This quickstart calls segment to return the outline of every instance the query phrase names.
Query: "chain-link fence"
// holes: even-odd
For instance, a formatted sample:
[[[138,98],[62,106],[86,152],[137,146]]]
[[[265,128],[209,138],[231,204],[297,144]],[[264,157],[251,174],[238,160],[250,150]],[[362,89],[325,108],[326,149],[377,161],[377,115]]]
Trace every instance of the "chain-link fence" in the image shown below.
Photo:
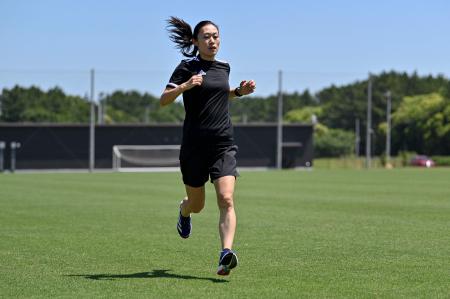
[[[89,103],[92,98],[96,106],[96,118],[98,123],[143,123],[166,122],[181,122],[183,115],[182,109],[170,108],[164,110],[159,108],[158,99],[166,84],[171,74],[171,70],[108,70],[94,69],[94,73],[89,70],[0,70],[0,122],[57,122],[82,123],[89,122]],[[281,86],[284,95],[295,94],[313,98],[317,92],[329,86],[346,84],[359,80],[365,80],[368,74],[283,71]],[[238,86],[241,80],[255,80],[257,84],[256,92],[249,98],[265,99],[278,96],[280,86],[278,70],[264,71],[232,72],[230,76],[230,87]],[[255,111],[251,105],[242,105],[241,109],[246,111],[238,111],[238,106],[234,110],[234,121],[243,122],[260,122],[275,121],[277,105],[272,102]],[[295,104],[296,96],[285,105],[284,114],[305,104],[299,100]]]
[[[314,149],[316,156],[331,157],[346,155],[387,155],[386,148],[394,155],[401,151],[406,151],[416,145],[400,136],[401,128],[389,134],[386,130],[388,122],[387,93],[392,104],[392,114],[398,108],[405,95],[432,92],[434,84],[439,87],[447,81],[444,77],[431,78],[392,72],[372,75],[371,88],[368,83],[369,74],[346,72],[306,72],[287,70],[268,70],[246,71],[232,69],[230,76],[230,84],[232,88],[238,86],[241,80],[256,80],[257,88],[253,95],[231,101],[230,112],[234,124],[275,123],[280,119],[278,114],[280,94],[282,99],[281,122],[314,125],[315,138]],[[100,69],[86,70],[0,70],[0,123],[13,123],[114,124],[181,124],[184,118],[184,110],[181,97],[174,103],[165,107],[159,106],[159,97],[170,77],[172,70],[104,70]],[[369,119],[371,124],[369,130],[367,125]],[[387,137],[392,139],[392,143],[388,142]],[[370,100],[372,109],[368,109]]]

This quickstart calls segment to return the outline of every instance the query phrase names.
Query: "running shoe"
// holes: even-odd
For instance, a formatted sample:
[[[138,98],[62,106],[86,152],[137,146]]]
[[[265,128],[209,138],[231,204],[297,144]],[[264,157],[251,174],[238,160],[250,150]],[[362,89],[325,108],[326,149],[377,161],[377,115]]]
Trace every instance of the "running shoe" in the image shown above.
[[[225,249],[224,248],[220,254],[219,263],[219,264],[217,272],[218,275],[223,275],[225,276],[230,274],[231,269],[235,268],[236,267],[238,263],[238,259],[236,254],[233,250],[226,248]]]
[[[185,239],[189,237],[192,229],[191,217],[186,217],[182,216],[181,211],[181,205],[180,207],[178,221],[177,225],[177,229],[180,236]]]

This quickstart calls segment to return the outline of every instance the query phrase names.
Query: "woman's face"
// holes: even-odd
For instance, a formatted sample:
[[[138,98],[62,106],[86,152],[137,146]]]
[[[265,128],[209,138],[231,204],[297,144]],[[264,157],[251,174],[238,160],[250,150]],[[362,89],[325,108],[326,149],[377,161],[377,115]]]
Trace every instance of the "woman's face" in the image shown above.
[[[193,40],[194,45],[198,47],[199,51],[201,57],[207,60],[213,60],[219,49],[220,43],[220,39],[218,30],[213,24],[209,24],[204,26],[200,29],[196,39]]]

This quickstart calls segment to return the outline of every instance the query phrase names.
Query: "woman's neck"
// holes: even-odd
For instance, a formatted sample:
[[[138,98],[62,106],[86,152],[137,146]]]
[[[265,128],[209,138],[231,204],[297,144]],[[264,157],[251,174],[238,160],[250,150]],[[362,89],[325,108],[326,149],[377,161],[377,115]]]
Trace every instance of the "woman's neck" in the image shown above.
[[[210,55],[212,56],[205,55],[201,53],[199,53],[199,55],[202,60],[211,61],[215,61],[215,55]]]

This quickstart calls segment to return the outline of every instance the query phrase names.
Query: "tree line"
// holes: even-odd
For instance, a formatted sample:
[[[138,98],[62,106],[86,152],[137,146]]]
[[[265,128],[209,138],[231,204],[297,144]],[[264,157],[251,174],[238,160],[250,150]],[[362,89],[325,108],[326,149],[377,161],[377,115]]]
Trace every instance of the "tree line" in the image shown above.
[[[383,155],[385,148],[386,124],[386,92],[390,91],[392,102],[392,151],[394,155],[401,151],[408,151],[432,155],[450,155],[450,80],[441,75],[435,76],[420,76],[416,73],[409,74],[390,71],[372,76],[372,134],[373,152],[378,155]],[[309,90],[283,94],[283,117],[285,122],[294,123],[314,123],[315,131],[315,151],[317,156],[336,156],[353,154],[357,145],[355,132],[356,124],[360,124],[360,150],[365,149],[365,139],[367,111],[368,78],[341,86],[332,85],[312,94]],[[0,95],[0,122],[88,123],[90,116],[90,102],[86,98],[66,94],[61,88],[57,87],[44,91],[34,86],[27,88],[16,86],[10,89],[4,88]],[[102,96],[97,107],[103,111],[102,121],[107,124],[122,123],[181,123],[184,118],[184,109],[181,101],[177,101],[166,107],[160,109],[159,98],[151,94],[134,91],[116,91]],[[276,122],[278,94],[265,97],[245,97],[233,100],[230,104],[230,111],[233,123]]]

